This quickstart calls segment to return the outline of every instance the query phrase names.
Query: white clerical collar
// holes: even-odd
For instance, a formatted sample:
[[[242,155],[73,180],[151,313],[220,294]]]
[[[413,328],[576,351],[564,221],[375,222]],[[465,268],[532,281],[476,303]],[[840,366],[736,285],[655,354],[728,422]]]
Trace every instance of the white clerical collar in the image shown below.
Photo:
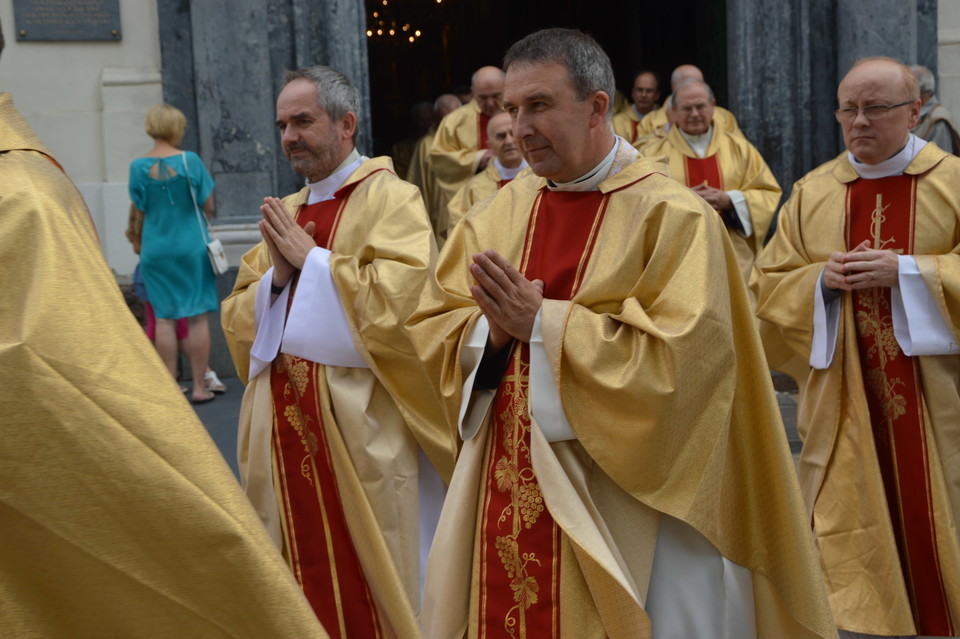
[[[369,159],[365,156],[361,156],[355,147],[343,161],[330,175],[323,179],[309,184],[310,192],[307,201],[308,205],[332,199],[336,191],[343,185],[346,180],[360,165],[364,161]]]
[[[497,158],[493,159],[496,170],[497,170],[503,180],[511,180],[515,178],[517,174],[527,167],[528,165],[525,159],[522,159],[520,164],[517,167],[511,168],[504,167]]]
[[[851,165],[861,178],[868,179],[877,179],[902,174],[920,151],[928,142],[912,134],[909,135],[906,145],[895,155],[879,163],[871,165],[863,163],[856,159],[853,154],[848,151],[848,159]]]
[[[706,151],[712,138],[713,129],[711,124],[705,133],[697,135],[688,134],[678,127],[678,131],[694,152],[701,158],[705,157]]]
[[[620,143],[629,144],[620,137],[615,137],[615,141],[611,150],[598,165],[579,178],[567,183],[558,183],[548,179],[547,185],[550,190],[561,191],[585,191],[596,190],[597,187],[607,176],[611,167]],[[636,153],[635,149],[632,150]]]
[[[647,114],[641,113],[639,112],[636,106],[636,104],[631,104],[630,107],[638,120],[642,120],[645,116]]]

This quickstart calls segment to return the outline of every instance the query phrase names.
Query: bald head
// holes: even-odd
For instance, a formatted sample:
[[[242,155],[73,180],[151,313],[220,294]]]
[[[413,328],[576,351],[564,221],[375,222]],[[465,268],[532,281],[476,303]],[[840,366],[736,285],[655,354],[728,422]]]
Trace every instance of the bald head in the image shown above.
[[[503,166],[507,168],[516,168],[522,161],[522,157],[512,134],[512,119],[508,113],[502,111],[490,118],[487,127],[487,139],[490,150]]]
[[[504,73],[498,67],[486,66],[477,70],[472,76],[471,87],[473,98],[477,103],[483,113],[488,116],[492,116],[502,110],[504,83]]]
[[[860,161],[867,164],[876,164],[893,156],[905,145],[910,131],[918,121],[920,104],[918,83],[915,75],[904,65],[890,58],[877,57],[859,60],[841,81],[838,90],[838,115],[847,149]],[[873,106],[891,107],[868,116],[864,109]]]
[[[438,120],[441,119],[454,110],[461,106],[461,100],[455,95],[447,93],[439,95],[433,104],[434,112]]]
[[[671,90],[675,90],[678,85],[685,79],[692,78],[703,81],[704,77],[701,70],[697,66],[690,64],[685,64],[677,67],[671,75]]]

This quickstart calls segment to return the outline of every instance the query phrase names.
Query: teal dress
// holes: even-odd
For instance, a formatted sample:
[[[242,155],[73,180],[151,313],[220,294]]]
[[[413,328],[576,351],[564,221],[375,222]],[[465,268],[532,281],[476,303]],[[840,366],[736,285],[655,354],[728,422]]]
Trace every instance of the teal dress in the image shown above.
[[[164,158],[137,158],[130,166],[129,189],[131,200],[144,214],[141,244],[140,267],[148,298],[157,318],[177,319],[216,311],[218,306],[216,280],[207,255],[205,242],[184,173],[183,155],[177,155]],[[202,207],[214,189],[214,182],[196,153],[186,151],[186,158],[190,182],[205,225],[206,221],[202,214]],[[158,178],[150,177],[150,169],[156,164]]]

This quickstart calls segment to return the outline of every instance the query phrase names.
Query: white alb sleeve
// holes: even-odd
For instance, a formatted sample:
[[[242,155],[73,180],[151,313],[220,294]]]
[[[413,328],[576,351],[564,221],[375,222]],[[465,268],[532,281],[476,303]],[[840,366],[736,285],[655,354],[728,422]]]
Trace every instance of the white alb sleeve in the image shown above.
[[[550,366],[543,340],[542,327],[542,306],[536,314],[529,344],[530,360],[529,404],[531,413],[547,440],[551,443],[577,439],[563,411],[558,388]]]
[[[473,386],[485,349],[489,332],[489,324],[485,317],[481,315],[471,331],[467,336],[460,355],[460,364],[464,382],[462,387],[461,404],[459,412],[458,429],[462,440],[466,441],[475,437],[480,428],[487,409],[495,396],[495,390],[474,391]]]
[[[819,369],[825,369],[829,367],[835,353],[840,317],[841,300],[839,296],[828,304],[824,300],[822,292],[822,284],[823,274],[822,272],[815,285],[815,297],[813,319],[813,331],[809,363],[812,368]]]
[[[273,279],[273,266],[260,278],[255,297],[255,318],[256,334],[254,342],[251,348],[248,381],[253,380],[260,372],[269,367],[278,354],[283,334],[286,317],[286,310],[290,289],[289,281],[275,302],[271,305],[271,290]]]
[[[326,365],[359,368],[369,368],[355,346],[341,300],[335,286],[330,269],[330,250],[316,246],[308,254],[300,274],[295,295],[287,319],[280,350],[285,353]]]
[[[915,259],[911,256],[900,256],[898,262],[898,272],[899,288],[891,288],[891,301],[894,331],[895,336],[904,354],[910,356],[944,355],[960,353],[960,347],[924,282]]]
[[[752,218],[750,213],[749,206],[743,194],[740,190],[725,191],[730,198],[737,216],[741,223],[743,229],[742,234],[745,237],[751,237],[753,233]]]

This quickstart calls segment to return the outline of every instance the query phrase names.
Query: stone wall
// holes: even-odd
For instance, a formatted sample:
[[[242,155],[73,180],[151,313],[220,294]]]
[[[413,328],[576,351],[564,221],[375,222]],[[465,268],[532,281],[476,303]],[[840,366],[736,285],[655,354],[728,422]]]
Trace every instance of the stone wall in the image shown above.
[[[839,126],[834,119],[837,85],[856,58],[887,54],[908,64],[921,63],[937,72],[937,0],[784,0],[772,3],[761,0],[727,0],[729,103],[747,137],[759,148],[782,186],[787,197],[793,182],[815,167],[837,155],[844,148]]]
[[[259,219],[259,205],[265,195],[286,195],[302,186],[302,179],[291,171],[279,145],[279,137],[274,126],[276,101],[283,70],[324,63],[345,73],[359,89],[362,108],[357,143],[360,152],[367,152],[370,138],[369,95],[364,7],[362,0],[328,0],[319,3],[306,0],[211,0],[193,4],[182,0],[157,0],[162,61],[164,100],[183,110],[192,126],[183,147],[196,149],[206,162],[217,185],[217,223],[251,222]]]

